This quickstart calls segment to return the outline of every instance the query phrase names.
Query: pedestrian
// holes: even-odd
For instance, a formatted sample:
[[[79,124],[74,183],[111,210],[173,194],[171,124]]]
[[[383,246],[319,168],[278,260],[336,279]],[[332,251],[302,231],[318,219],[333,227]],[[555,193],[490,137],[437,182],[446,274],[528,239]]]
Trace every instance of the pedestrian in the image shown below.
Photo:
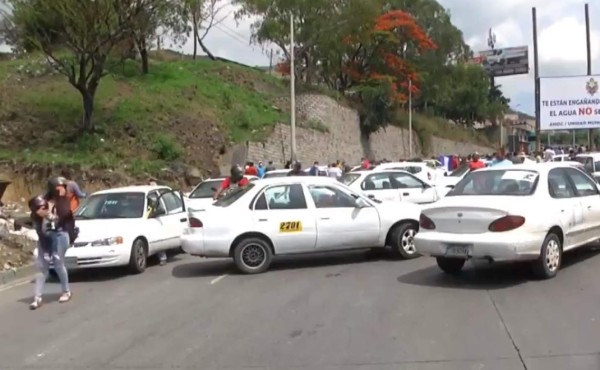
[[[302,170],[302,166],[300,162],[295,162],[293,165],[293,169],[288,172],[287,176],[306,176],[306,173]]]
[[[259,178],[263,178],[266,172],[266,167],[264,166],[262,161],[260,161],[259,160],[257,169],[258,175]]]
[[[312,176],[318,176],[319,174],[319,163],[318,161],[314,161],[312,166],[309,171],[309,175]]]
[[[484,162],[480,160],[480,156],[477,152],[472,155],[472,159],[469,163],[469,168],[471,171],[479,169],[484,168],[486,167]]]
[[[68,179],[61,177],[56,177],[48,180],[48,192],[43,198],[47,203],[47,210],[39,203],[34,207],[35,211],[31,217],[37,220],[36,229],[39,239],[43,239],[42,228],[42,223],[45,218],[50,215],[56,219],[56,223],[54,229],[54,235],[56,242],[56,252],[52,254],[51,259],[56,273],[60,282],[62,292],[58,302],[63,303],[67,302],[71,299],[72,295],[69,285],[68,273],[64,261],[66,252],[69,247],[75,240],[77,236],[77,230],[75,227],[75,221],[67,194]],[[34,310],[40,307],[42,303],[42,297],[46,281],[49,275],[50,261],[44,258],[44,251],[39,240],[36,248],[38,252],[35,262],[38,271],[35,278],[34,300],[30,305],[30,309]]]
[[[266,173],[270,171],[272,171],[276,170],[276,167],[274,165],[272,160],[269,160],[265,172]]]
[[[67,179],[67,197],[69,200],[71,211],[74,212],[79,207],[81,200],[87,197],[86,193],[82,191],[78,183],[73,180],[70,170],[64,168],[61,172],[61,176]]]

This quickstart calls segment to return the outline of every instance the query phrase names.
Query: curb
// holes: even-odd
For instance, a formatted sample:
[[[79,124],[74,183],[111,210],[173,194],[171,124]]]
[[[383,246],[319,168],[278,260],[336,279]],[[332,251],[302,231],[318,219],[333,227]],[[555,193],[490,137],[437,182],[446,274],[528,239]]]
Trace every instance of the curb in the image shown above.
[[[0,288],[5,288],[12,283],[18,280],[26,279],[33,276],[36,272],[36,268],[34,264],[30,264],[20,267],[15,270],[11,270],[0,272]]]

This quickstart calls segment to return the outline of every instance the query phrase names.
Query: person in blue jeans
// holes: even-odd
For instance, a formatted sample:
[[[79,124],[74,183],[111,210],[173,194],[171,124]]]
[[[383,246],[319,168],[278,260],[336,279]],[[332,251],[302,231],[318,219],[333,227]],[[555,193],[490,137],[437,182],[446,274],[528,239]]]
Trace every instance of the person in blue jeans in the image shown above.
[[[51,262],[60,282],[62,292],[58,302],[63,303],[67,302],[71,299],[72,295],[69,285],[68,273],[64,261],[65,255],[67,250],[76,237],[75,219],[71,210],[69,201],[67,197],[67,188],[68,180],[62,177],[51,178],[48,184],[48,193],[43,198],[47,203],[48,207],[38,207],[33,216],[38,223],[36,226],[40,239],[37,246],[37,256],[35,262],[38,272],[35,278],[35,283],[34,300],[30,305],[30,309],[35,310],[41,306],[45,284],[49,275],[50,263]],[[56,241],[56,252],[52,254],[50,259],[44,258],[43,241],[42,225],[39,223],[44,221],[49,215],[53,215],[56,219],[53,236]]]

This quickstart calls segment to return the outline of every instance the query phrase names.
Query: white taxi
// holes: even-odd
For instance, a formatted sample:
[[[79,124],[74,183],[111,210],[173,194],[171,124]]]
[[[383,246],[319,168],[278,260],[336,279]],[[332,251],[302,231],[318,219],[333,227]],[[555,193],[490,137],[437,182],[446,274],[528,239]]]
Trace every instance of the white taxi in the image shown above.
[[[597,240],[600,236],[600,192],[598,184],[587,174],[578,168],[565,162],[550,162],[539,164],[526,164],[510,167],[481,169],[467,174],[448,195],[433,205],[424,208],[420,218],[420,231],[414,240],[418,253],[436,257],[439,268],[448,273],[459,273],[467,259],[484,259],[491,262],[520,260],[531,261],[537,275],[543,278],[550,278],[556,275],[561,265],[563,253]]]
[[[373,169],[374,171],[393,170],[401,170],[406,171],[414,175],[422,180],[422,181],[435,184],[438,179],[444,175],[442,173],[439,177],[437,171],[424,162],[391,162],[387,163],[383,163],[377,166]]]
[[[370,171],[357,171],[348,173],[343,176],[340,181],[354,190],[366,194],[369,198],[384,201],[406,201],[419,204],[433,203],[440,199],[437,188],[423,181],[417,177],[405,171],[397,170],[381,170],[376,172]]]
[[[406,259],[417,257],[414,248],[413,239],[418,230],[419,206],[408,202],[380,202],[372,200],[331,178],[307,176],[303,177],[286,177],[258,180],[229,194],[215,203],[211,208],[204,211],[190,211],[189,226],[182,236],[182,249],[190,255],[206,257],[232,257],[239,270],[245,273],[260,273],[268,269],[274,256],[367,248],[382,248],[389,246],[396,256]]]
[[[81,231],[72,248],[67,249],[65,261],[68,270],[76,269],[127,266],[135,273],[141,273],[146,269],[148,257],[162,251],[179,248],[181,244],[181,233],[187,227],[188,219],[186,210],[180,193],[164,186],[131,186],[95,192],[88,197],[75,213],[76,225]]]

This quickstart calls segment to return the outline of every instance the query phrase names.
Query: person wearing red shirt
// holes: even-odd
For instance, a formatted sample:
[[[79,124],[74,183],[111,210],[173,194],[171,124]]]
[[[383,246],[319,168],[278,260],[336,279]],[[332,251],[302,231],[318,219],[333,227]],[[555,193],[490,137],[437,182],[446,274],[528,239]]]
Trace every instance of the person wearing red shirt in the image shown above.
[[[361,163],[362,169],[369,169],[371,165],[369,159],[367,158],[363,158]]]
[[[244,174],[250,176],[258,176],[258,171],[253,162],[248,162],[248,165],[246,169]]]
[[[236,166],[232,166],[230,173],[230,177],[227,177],[221,184],[220,188],[214,193],[213,199],[217,200],[224,191],[233,187],[242,187],[248,185],[249,182],[247,178],[245,178],[240,167]]]
[[[472,158],[472,160],[469,164],[469,167],[470,171],[476,170],[481,168],[485,168],[485,164],[484,162],[480,160],[480,157],[478,153],[475,153]]]

